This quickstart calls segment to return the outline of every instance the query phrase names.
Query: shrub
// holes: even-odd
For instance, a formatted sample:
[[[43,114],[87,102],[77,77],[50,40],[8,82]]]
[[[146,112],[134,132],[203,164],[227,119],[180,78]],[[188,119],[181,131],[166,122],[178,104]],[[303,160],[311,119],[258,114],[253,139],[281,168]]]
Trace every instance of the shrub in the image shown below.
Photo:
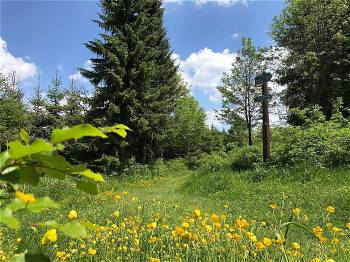
[[[200,172],[212,172],[220,170],[226,169],[229,167],[229,163],[228,158],[226,153],[211,153],[213,154],[208,154],[204,155],[198,160]]]
[[[261,163],[262,159],[262,152],[260,147],[256,146],[244,146],[246,147],[238,148],[231,150],[228,154],[229,158],[230,166],[233,170],[245,170],[249,169],[254,168],[256,164]]]

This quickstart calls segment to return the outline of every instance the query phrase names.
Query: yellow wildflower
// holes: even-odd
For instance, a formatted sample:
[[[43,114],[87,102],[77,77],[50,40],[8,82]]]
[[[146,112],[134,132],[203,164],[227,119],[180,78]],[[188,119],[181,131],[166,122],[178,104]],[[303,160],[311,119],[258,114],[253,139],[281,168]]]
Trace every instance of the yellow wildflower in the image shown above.
[[[266,248],[266,246],[260,241],[259,241],[255,243],[255,245],[258,250],[262,250]]]
[[[328,206],[326,209],[329,214],[331,214],[335,213],[336,209],[332,206]]]
[[[211,226],[206,224],[205,227],[206,231],[210,233],[212,231],[212,227]]]
[[[147,225],[148,230],[149,229],[153,229],[152,230],[156,228],[157,227],[157,223],[155,221]]]
[[[120,210],[119,212],[118,210],[114,212],[113,215],[117,220],[120,216]]]
[[[293,249],[298,250],[300,249],[300,245],[296,242],[293,242],[291,245]]]
[[[215,213],[213,213],[210,218],[211,218],[212,221],[218,223],[220,220],[219,216]]]
[[[95,249],[89,248],[88,250],[88,254],[92,256],[95,256],[97,252],[97,250]]]
[[[148,243],[152,244],[156,242],[157,241],[157,237],[152,236],[152,237],[149,238]]]
[[[312,230],[315,235],[321,235],[323,231],[323,229],[319,226],[317,226],[312,229]]]
[[[294,207],[292,211],[294,215],[299,216],[300,212],[301,214],[301,209],[296,207],[295,209]]]
[[[221,225],[220,223],[214,223],[214,228],[218,230],[220,230],[222,226]]]
[[[201,213],[200,208],[199,210],[198,208],[194,210],[194,217],[198,219],[200,219],[201,215]]]
[[[334,234],[340,233],[341,232],[341,228],[337,227],[333,227],[332,230]]]
[[[184,222],[183,224],[182,222],[182,227],[186,229],[189,228],[190,225],[186,222]]]
[[[115,196],[115,200],[118,201],[119,201],[123,198],[122,197],[120,194],[116,194]]]
[[[73,220],[77,219],[78,215],[76,211],[75,210],[71,210],[68,215],[69,220]]]
[[[269,238],[265,237],[263,237],[261,241],[267,248],[269,246],[273,243],[272,242]]]
[[[244,219],[243,218],[239,218],[237,219],[236,219],[235,223],[235,227],[240,230],[245,229],[247,229],[249,227],[249,223]]]
[[[63,251],[57,251],[56,254],[57,257],[60,258],[64,258],[66,253]]]
[[[274,203],[273,203],[269,206],[273,209],[277,209],[278,207],[278,205]]]
[[[150,260],[150,262],[160,262],[160,259],[151,257]]]
[[[43,245],[47,243],[47,242],[51,242],[52,243],[57,241],[57,233],[56,229],[51,229],[47,231],[44,235],[41,242],[42,242]]]
[[[26,194],[22,192],[17,191],[15,194],[16,198],[23,201],[24,202],[28,204],[36,202],[36,197],[35,199],[34,195],[30,194]]]

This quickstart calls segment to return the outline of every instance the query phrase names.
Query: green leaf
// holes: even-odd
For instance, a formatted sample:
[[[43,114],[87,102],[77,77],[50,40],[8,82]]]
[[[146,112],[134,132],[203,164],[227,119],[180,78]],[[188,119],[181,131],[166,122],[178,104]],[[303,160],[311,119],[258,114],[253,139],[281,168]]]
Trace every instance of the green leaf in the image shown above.
[[[51,139],[52,143],[55,144],[72,139],[77,139],[88,136],[91,137],[96,137],[107,138],[107,136],[97,128],[96,128],[89,124],[83,124],[81,125],[77,125],[70,128],[60,129],[56,129],[52,132]]]
[[[127,136],[127,132],[123,129],[115,129],[111,132],[113,132],[117,134],[123,138],[125,138]]]
[[[11,201],[6,207],[10,209],[13,212],[15,212],[21,209],[24,209],[26,207],[26,203],[18,199],[15,199]]]
[[[20,176],[18,172],[10,172],[12,173],[7,173],[3,175],[0,175],[0,180],[3,181],[9,182],[15,184],[19,184],[20,178]]]
[[[5,166],[7,161],[10,157],[9,153],[7,152],[9,151],[3,151],[5,152],[1,152],[0,155],[0,169],[3,169]]]
[[[46,209],[53,208],[58,208],[59,206],[55,201],[48,197],[44,197],[42,198],[36,199],[38,200],[34,202],[29,204],[28,205],[27,207],[31,212],[36,213],[40,212]]]
[[[25,142],[27,144],[29,144],[29,139],[30,139],[29,135],[26,130],[22,129],[20,131],[20,137],[24,143]]]
[[[102,132],[107,133],[115,133],[124,138],[128,135],[127,134],[126,130],[131,131],[131,129],[126,126],[122,124],[118,124],[110,127],[106,127],[100,128]]]
[[[36,139],[33,144],[29,145],[24,145],[22,144],[17,140],[9,143],[9,149],[8,151],[12,159],[19,159],[25,156],[31,155],[44,152],[49,152],[53,150],[53,146],[42,139]]]
[[[17,254],[11,257],[8,261],[9,262],[25,262],[25,253],[20,253],[18,254]]]
[[[13,214],[13,213],[9,208],[5,207],[6,208],[0,209],[0,223],[2,223],[9,227],[13,229],[17,229],[20,227],[20,223],[19,222]]]
[[[91,179],[95,181],[102,182],[106,181],[104,180],[102,175],[98,173],[95,173],[89,169],[85,169],[84,171],[77,172],[73,172],[74,174],[78,174]]]
[[[46,175],[53,178],[61,180],[65,180],[66,176],[66,173],[61,171],[48,168],[42,168],[42,170],[45,174]]]
[[[75,221],[75,222],[68,223],[60,227],[60,230],[66,234],[67,235],[74,238],[84,238],[87,236],[87,232],[84,226],[78,222]]]
[[[50,259],[46,256],[42,254],[31,254],[27,253],[25,256],[25,262],[50,262]]]
[[[50,260],[49,258],[41,254],[29,254],[24,252],[24,253],[17,254],[12,257],[7,261],[11,262],[49,262]]]
[[[35,162],[40,162],[39,165],[43,167],[65,171],[74,165],[71,164],[63,157],[50,152],[51,153],[43,153],[32,156],[29,160]]]
[[[59,228],[60,225],[55,221],[54,220],[50,220],[51,221],[40,222],[36,224],[39,226],[46,227],[57,228],[55,229]]]
[[[112,128],[119,129],[124,129],[130,131],[132,131],[132,129],[131,129],[125,125],[123,124],[117,124],[111,127],[114,127]]]
[[[19,182],[22,184],[37,185],[39,181],[39,175],[35,167],[33,166],[21,166],[16,172],[20,173],[19,174]]]
[[[95,182],[82,181],[78,181],[76,184],[77,188],[80,189],[80,190],[93,195],[97,195],[98,194],[98,190],[97,185]]]

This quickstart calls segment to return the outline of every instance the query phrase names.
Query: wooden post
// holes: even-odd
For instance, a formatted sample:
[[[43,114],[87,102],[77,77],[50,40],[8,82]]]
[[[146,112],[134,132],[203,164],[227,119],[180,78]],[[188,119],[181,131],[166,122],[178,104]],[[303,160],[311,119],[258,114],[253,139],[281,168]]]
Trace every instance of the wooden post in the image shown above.
[[[262,103],[263,119],[263,124],[262,128],[263,136],[263,161],[265,162],[269,161],[270,157],[270,141],[269,122],[269,100],[267,99],[263,99]],[[265,81],[262,84],[262,96],[267,97],[268,93],[268,83],[269,82]]]

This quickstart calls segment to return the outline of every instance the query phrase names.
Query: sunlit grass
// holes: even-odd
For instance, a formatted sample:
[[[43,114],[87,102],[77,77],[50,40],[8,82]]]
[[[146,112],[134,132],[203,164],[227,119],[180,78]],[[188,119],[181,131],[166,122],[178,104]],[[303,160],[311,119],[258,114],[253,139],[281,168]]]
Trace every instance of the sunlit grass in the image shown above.
[[[58,182],[42,181],[45,186],[38,188],[25,188],[26,192],[34,193],[36,196],[49,195],[61,204],[62,209],[49,211],[36,215],[22,214],[25,221],[34,225],[44,218],[65,222],[75,218],[69,211],[76,210],[77,220],[97,224],[89,229],[90,233],[88,239],[76,240],[70,239],[58,233],[58,241],[41,245],[42,238],[47,229],[34,227],[23,229],[16,233],[2,228],[0,249],[3,257],[8,257],[12,253],[27,250],[32,253],[41,252],[56,260],[91,261],[274,261],[326,261],[331,258],[337,261],[350,261],[350,236],[350,217],[346,203],[350,196],[349,187],[349,173],[345,171],[315,171],[307,181],[300,181],[297,174],[290,173],[288,178],[278,177],[274,174],[258,180],[254,180],[255,173],[240,173],[226,172],[207,174],[201,174],[178,167],[167,169],[166,175],[143,178],[126,178],[118,180],[111,180],[101,188],[101,193],[95,197],[80,192],[67,182]],[[286,233],[288,220],[294,222]],[[310,232],[302,228],[296,225],[306,227]],[[327,206],[335,207],[334,211]]]

